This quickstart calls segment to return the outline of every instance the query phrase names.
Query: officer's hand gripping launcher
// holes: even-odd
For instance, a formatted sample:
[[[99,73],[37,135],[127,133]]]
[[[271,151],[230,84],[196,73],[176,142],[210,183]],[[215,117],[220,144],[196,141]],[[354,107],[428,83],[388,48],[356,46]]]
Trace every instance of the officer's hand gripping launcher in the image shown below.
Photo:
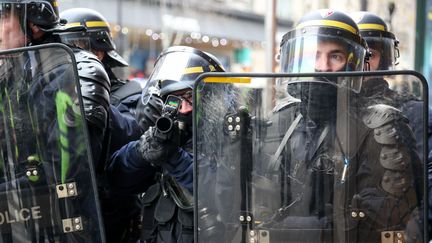
[[[166,100],[161,113],[161,117],[156,120],[155,127],[156,127],[154,136],[162,141],[170,140],[174,140],[176,133],[177,129],[176,122],[177,117],[179,108],[181,104],[181,98],[177,97],[178,96],[169,95]]]

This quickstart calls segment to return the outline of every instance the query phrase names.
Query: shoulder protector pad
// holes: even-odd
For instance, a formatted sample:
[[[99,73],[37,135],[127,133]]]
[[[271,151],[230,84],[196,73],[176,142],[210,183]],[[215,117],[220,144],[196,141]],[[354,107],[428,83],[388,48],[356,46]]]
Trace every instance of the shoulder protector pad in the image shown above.
[[[383,147],[380,153],[380,162],[382,166],[386,169],[391,170],[404,171],[411,160],[411,157],[409,153],[406,149],[397,147],[395,146],[383,146]]]
[[[383,104],[376,104],[378,105],[369,106],[366,111],[366,113],[363,117],[363,121],[366,126],[373,129],[380,127],[388,123],[399,119],[404,118],[400,110],[397,109],[392,106],[387,105]]]
[[[75,49],[74,52],[77,64],[78,74],[81,80],[83,78],[92,80],[110,91],[110,80],[108,75],[102,63],[98,59],[95,55],[89,52],[77,49]]]
[[[132,80],[131,80],[127,82],[113,93],[111,93],[111,103],[115,105],[119,103],[121,101],[127,98],[137,94],[141,94],[141,92],[143,88],[139,82]]]
[[[396,171],[386,170],[384,173],[381,184],[382,188],[387,192],[395,196],[400,196],[407,192],[410,186],[410,183],[411,179],[408,174],[400,171]]]
[[[275,113],[280,111],[294,104],[302,102],[300,100],[290,96],[287,97],[279,101],[273,109],[274,114]]]

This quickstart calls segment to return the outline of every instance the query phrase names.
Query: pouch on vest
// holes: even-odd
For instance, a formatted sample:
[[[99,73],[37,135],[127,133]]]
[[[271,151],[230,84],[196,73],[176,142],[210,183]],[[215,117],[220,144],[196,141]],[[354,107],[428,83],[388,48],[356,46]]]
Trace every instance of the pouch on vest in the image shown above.
[[[161,190],[160,185],[159,183],[155,183],[155,184],[148,188],[148,189],[145,193],[142,199],[142,203],[144,207],[147,206],[149,206],[152,202],[156,200],[160,194]]]
[[[180,243],[193,243],[194,239],[193,230],[193,211],[189,211],[183,210],[179,208],[178,211],[177,216],[177,220],[179,225],[177,229],[177,230],[182,231],[177,234],[178,236],[177,242]]]
[[[156,206],[154,216],[156,220],[159,224],[163,224],[169,222],[173,217],[176,209],[176,205],[170,196],[160,196]]]
[[[181,186],[171,177],[165,177],[165,185],[167,190],[174,201],[178,207],[184,210],[188,211],[192,211],[193,209],[193,197],[190,192],[185,189]]]
[[[142,209],[141,213],[142,219],[141,226],[142,224],[141,236],[141,240],[145,243],[150,242],[154,242],[156,237],[155,232],[157,228],[157,224],[155,221],[154,216],[157,199],[161,193],[161,187],[159,182],[150,187],[143,196],[142,201]]]
[[[193,229],[193,211],[187,211],[180,209],[178,211],[178,222],[180,222],[183,227],[187,229]]]

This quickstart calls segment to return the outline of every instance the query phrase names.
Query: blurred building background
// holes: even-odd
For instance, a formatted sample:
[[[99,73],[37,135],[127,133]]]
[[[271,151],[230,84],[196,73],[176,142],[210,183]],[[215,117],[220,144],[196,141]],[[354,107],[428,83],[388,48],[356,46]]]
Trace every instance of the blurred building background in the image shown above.
[[[151,70],[156,58],[162,50],[172,45],[183,45],[192,46],[211,53],[218,57],[228,70],[237,72],[246,71],[263,72],[265,65],[264,57],[265,37],[264,25],[266,1],[248,0],[131,0],[62,0],[60,4],[60,11],[75,7],[86,7],[95,9],[104,15],[111,24],[114,39],[121,54],[131,63],[130,74],[147,76]],[[286,14],[278,19],[277,34],[279,38],[292,27],[293,23],[290,14]]]
[[[114,39],[120,52],[131,64],[130,69],[124,72],[124,76],[147,76],[151,70],[155,59],[162,50],[172,45],[189,45],[212,53],[220,59],[229,71],[239,72],[243,71],[262,72],[266,71],[265,56],[266,39],[265,24],[266,7],[271,0],[61,0],[60,5],[60,11],[75,7],[86,7],[95,9],[104,15],[111,24]],[[334,8],[348,12],[362,10],[372,11],[381,16],[387,21],[391,29],[400,40],[400,62],[398,69],[416,69],[427,75],[431,71],[429,59],[432,54],[426,46],[431,45],[430,38],[432,27],[431,23],[432,12],[428,12],[432,5],[432,0],[417,1],[407,0],[382,0],[378,1],[364,0],[275,0],[277,21],[276,29],[276,49],[283,36],[303,14],[311,10],[322,8]],[[429,31],[425,36],[427,27]]]

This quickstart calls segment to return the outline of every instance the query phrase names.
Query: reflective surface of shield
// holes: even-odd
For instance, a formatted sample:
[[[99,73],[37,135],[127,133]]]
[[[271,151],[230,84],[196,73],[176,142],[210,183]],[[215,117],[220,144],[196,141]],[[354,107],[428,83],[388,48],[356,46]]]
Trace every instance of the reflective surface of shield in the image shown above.
[[[99,209],[85,121],[82,112],[82,104],[75,62],[71,50],[63,45],[51,44],[0,53],[0,205],[0,242],[102,242],[103,240]]]
[[[195,236],[196,242],[414,242],[426,242],[425,198],[426,192],[425,162],[427,147],[426,141],[427,95],[426,82],[422,76],[414,72],[395,72],[296,74],[204,74],[194,89],[195,200],[196,220]],[[361,89],[352,89],[350,83],[361,84]]]

